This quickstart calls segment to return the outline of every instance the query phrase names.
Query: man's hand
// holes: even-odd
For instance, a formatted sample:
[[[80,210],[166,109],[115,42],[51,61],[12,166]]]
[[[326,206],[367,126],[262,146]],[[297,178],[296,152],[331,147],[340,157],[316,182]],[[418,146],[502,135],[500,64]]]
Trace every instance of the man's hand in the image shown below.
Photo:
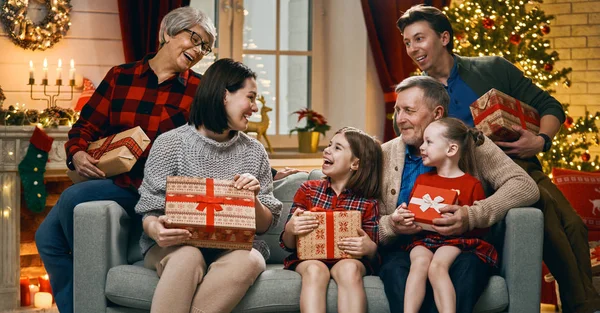
[[[293,168],[286,167],[282,170],[277,171],[277,172],[273,178],[273,180],[279,180],[284,178],[292,174],[294,174],[300,172],[305,172],[307,171],[303,171]]]
[[[309,212],[305,212],[301,209],[296,209],[290,219],[287,223],[284,231],[296,236],[299,235],[307,234],[311,232],[318,227],[319,223],[316,217]]]
[[[448,236],[451,235],[460,235],[466,232],[469,228],[468,213],[468,208],[457,205],[448,205],[440,209],[440,212],[444,217],[433,219],[433,229],[442,235]]]
[[[161,247],[166,247],[183,244],[185,240],[191,239],[192,235],[188,230],[172,228],[172,229],[166,227],[170,222],[166,214],[158,217],[155,221],[151,222],[149,229],[149,236],[156,241],[157,244]]]
[[[496,145],[503,149],[506,154],[510,156],[515,156],[519,158],[528,158],[536,155],[541,152],[542,152],[544,144],[544,139],[524,129],[520,126],[513,126],[512,128],[520,134],[520,138],[516,141],[512,142],[508,142],[496,141]]]
[[[346,253],[352,256],[356,257],[360,257],[367,256],[371,257],[375,256],[377,248],[377,244],[375,244],[364,230],[358,229],[358,237],[349,237],[342,239],[338,242],[338,247]]]
[[[99,169],[96,165],[99,161],[90,156],[86,151],[77,151],[73,156],[72,161],[76,171],[79,175],[84,177],[91,178],[105,178],[105,173]]]
[[[421,231],[421,227],[414,224],[414,213],[408,210],[406,203],[401,203],[392,214],[390,218],[393,227],[395,232],[399,234],[403,234],[408,235],[417,233]]]

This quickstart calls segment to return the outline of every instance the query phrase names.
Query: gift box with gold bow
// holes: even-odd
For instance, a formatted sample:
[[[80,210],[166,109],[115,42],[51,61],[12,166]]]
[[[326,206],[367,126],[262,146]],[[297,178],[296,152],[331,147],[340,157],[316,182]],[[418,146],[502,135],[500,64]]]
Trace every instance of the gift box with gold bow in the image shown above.
[[[255,235],[255,213],[254,192],[247,190],[239,190],[233,187],[234,182],[229,180],[220,180],[209,178],[177,177],[168,177],[166,188],[166,202],[165,213],[172,222],[169,227],[187,229],[192,233],[192,238],[184,243],[200,247],[224,249],[240,249],[251,250]]]
[[[351,256],[339,249],[337,244],[341,239],[349,237],[357,237],[362,224],[362,212],[355,210],[347,210],[343,209],[329,210],[315,207],[310,209],[309,213],[302,214],[312,214],[317,217],[319,224],[318,228],[307,234],[298,236],[297,241],[297,252],[298,258],[302,260],[315,259],[332,259],[351,258]]]
[[[105,173],[106,177],[111,177],[120,174],[128,172],[133,168],[138,159],[147,148],[150,143],[150,139],[141,128],[140,125],[130,129],[90,143],[87,149],[87,154],[100,161],[95,165]],[[69,170],[67,173],[68,177],[75,183],[88,180],[88,179],[79,175],[74,171]]]
[[[538,113],[535,108],[495,89],[492,89],[471,104],[470,108],[476,128],[483,132],[486,136],[495,141],[515,141],[520,137],[519,133],[512,129],[512,126],[520,126],[536,135],[539,131],[540,123],[540,118]]]
[[[439,210],[443,207],[449,204],[456,204],[458,197],[458,192],[455,190],[451,190],[427,186],[425,185],[416,185],[408,205],[408,210],[415,214],[415,224],[421,226],[422,229],[430,231],[435,231],[432,227],[432,220],[436,218],[442,217]]]

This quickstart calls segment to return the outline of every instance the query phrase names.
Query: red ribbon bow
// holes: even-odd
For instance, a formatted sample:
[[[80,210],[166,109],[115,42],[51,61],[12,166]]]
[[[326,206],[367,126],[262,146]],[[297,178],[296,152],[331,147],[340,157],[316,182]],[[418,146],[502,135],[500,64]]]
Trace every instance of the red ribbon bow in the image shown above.
[[[221,205],[225,204],[228,205],[251,206],[255,205],[251,199],[245,199],[225,197],[215,197],[214,192],[214,179],[210,178],[206,178],[206,195],[188,194],[167,194],[166,200],[172,202],[193,202],[197,203],[196,210],[201,211],[207,210],[206,225],[206,230],[209,234],[215,231],[214,218],[215,212],[222,211],[223,209]]]

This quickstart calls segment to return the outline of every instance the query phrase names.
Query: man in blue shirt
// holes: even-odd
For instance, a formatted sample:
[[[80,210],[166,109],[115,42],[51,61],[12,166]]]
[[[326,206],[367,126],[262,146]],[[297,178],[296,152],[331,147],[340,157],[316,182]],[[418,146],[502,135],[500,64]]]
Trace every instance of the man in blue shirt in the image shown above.
[[[565,197],[543,172],[536,153],[549,151],[554,136],[566,118],[561,104],[546,92],[538,87],[517,68],[502,57],[482,57],[468,58],[453,54],[453,30],[447,17],[437,8],[420,5],[408,9],[398,21],[397,25],[402,33],[408,54],[424,73],[438,81],[444,85],[450,97],[449,115],[459,118],[473,126],[469,105],[492,88],[499,90],[536,108],[541,117],[539,134],[534,134],[519,127],[514,127],[521,137],[515,142],[497,142],[495,143],[535,180],[540,190],[540,201],[534,205],[543,211],[545,228],[544,241],[544,260],[551,272],[559,283],[563,312],[593,312],[600,308],[600,297],[592,285],[587,228]]]

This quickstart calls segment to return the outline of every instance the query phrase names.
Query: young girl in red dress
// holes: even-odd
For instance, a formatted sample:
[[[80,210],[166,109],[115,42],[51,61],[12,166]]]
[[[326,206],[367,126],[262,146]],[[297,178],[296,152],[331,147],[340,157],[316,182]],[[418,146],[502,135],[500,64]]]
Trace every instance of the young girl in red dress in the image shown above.
[[[486,230],[475,230],[459,236],[445,236],[431,232],[422,232],[414,236],[411,244],[406,247],[410,254],[411,265],[406,284],[406,296],[404,300],[404,313],[419,312],[425,295],[427,278],[430,282],[434,293],[434,299],[439,313],[456,312],[456,299],[454,287],[448,273],[450,267],[461,252],[467,252],[474,253],[485,262],[495,267],[497,261],[497,253],[493,246],[479,238],[484,234]],[[475,172],[473,159],[475,148],[483,143],[484,137],[482,133],[476,129],[467,127],[462,121],[454,118],[444,118],[430,124],[424,131],[424,142],[420,148],[423,164],[427,166],[435,167],[436,171],[423,174],[417,177],[415,184],[447,189],[458,190],[458,205],[472,205],[475,201],[484,199],[485,195],[481,182],[471,175]],[[405,209],[399,209],[404,219],[401,223],[408,226],[412,225],[414,221],[411,212]]]
[[[295,195],[288,219],[280,238],[280,243],[283,248],[293,253],[284,260],[284,268],[297,271],[302,277],[302,286],[300,298],[300,308],[302,312],[325,312],[327,289],[330,278],[334,279],[338,286],[338,312],[366,312],[367,308],[366,298],[361,277],[374,272],[374,268],[378,263],[377,251],[378,235],[378,204],[377,200],[380,196],[383,154],[380,145],[374,138],[355,128],[346,127],[339,130],[331,140],[329,146],[324,150],[322,170],[326,177],[321,180],[305,181]],[[328,210],[339,208],[350,210],[358,210],[362,212],[362,225],[355,237],[343,239],[336,243],[341,250],[356,258],[329,260],[299,260],[295,251],[297,236],[310,233],[319,225],[314,215],[307,211],[313,207],[318,207]]]

